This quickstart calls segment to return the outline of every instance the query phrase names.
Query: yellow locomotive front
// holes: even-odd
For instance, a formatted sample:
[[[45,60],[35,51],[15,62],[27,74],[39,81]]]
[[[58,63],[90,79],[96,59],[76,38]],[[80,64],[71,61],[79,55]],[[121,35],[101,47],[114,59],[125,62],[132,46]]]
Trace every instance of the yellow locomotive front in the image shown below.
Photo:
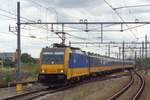
[[[51,84],[55,85],[65,83],[67,79],[67,70],[69,55],[69,48],[45,48],[43,49],[42,50],[41,55],[40,59],[41,57],[41,67],[40,72],[38,77],[38,81],[43,84],[46,85],[53,85]]]

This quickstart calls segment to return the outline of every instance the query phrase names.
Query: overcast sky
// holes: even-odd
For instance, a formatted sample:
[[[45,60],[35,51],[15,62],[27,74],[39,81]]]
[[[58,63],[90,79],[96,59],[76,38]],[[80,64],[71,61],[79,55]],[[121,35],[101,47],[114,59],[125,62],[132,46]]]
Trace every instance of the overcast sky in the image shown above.
[[[21,21],[24,22],[29,22],[29,20],[36,21],[40,19],[41,21],[46,22],[57,22],[55,21],[64,22],[69,22],[73,21],[78,22],[82,19],[86,19],[89,21],[87,22],[94,21],[100,21],[98,22],[105,21],[105,22],[112,21],[122,21],[119,17],[108,5],[104,0],[20,0],[21,4],[21,15],[22,17]],[[1,21],[0,28],[0,52],[14,52],[16,49],[16,37],[15,33],[16,21],[16,16],[14,16],[16,13],[16,6],[17,0],[0,0],[1,5],[0,8],[0,23]],[[21,46],[22,52],[27,52],[33,56],[34,57],[38,57],[42,47],[48,46],[55,42],[60,42],[60,40],[56,34],[43,29],[50,29],[45,26],[29,26],[21,25],[22,29],[21,34],[22,38]],[[108,31],[104,32],[104,41],[142,41],[145,39],[141,37],[143,37],[147,34],[149,38],[150,34],[150,30],[149,29],[150,25],[144,25],[144,26],[122,32],[114,31],[116,32]],[[116,10],[119,15],[121,16],[124,21],[150,21],[150,6],[145,6],[141,7],[129,8],[124,9],[120,9]],[[91,32],[85,33],[87,32],[67,32],[78,37],[85,38],[84,40],[79,38],[76,38],[68,36],[66,43],[67,45],[69,41],[80,41],[84,42],[91,41],[97,42],[101,41],[99,37],[100,37],[100,32]],[[114,8],[125,6],[145,5],[149,5],[150,1],[148,0],[105,0]],[[74,45],[76,46],[83,47],[84,50],[92,50],[93,52],[104,53],[105,55],[105,48],[89,47],[91,45]],[[76,29],[84,30],[84,26],[67,26]],[[119,26],[115,26],[111,27],[106,28],[108,29],[118,29],[121,27]],[[94,29],[100,29],[100,27],[92,26],[89,28]],[[13,32],[9,32],[9,26],[11,26],[11,31],[15,31]],[[31,38],[31,36],[35,36],[37,38]],[[45,27],[42,29],[38,27]],[[60,29],[60,26],[58,26],[58,29]],[[66,28],[68,29],[72,29],[72,28]],[[125,26],[125,28],[129,28],[127,27]]]

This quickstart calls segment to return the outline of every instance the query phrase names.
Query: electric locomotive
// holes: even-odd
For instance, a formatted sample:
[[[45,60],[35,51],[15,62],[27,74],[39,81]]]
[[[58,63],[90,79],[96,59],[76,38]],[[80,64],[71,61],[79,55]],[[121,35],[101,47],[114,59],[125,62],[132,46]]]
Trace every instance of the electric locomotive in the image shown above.
[[[88,53],[83,51],[79,48],[75,48],[67,46],[62,46],[57,44],[57,46],[55,43],[54,47],[51,48],[47,47],[42,49],[40,57],[41,65],[40,72],[38,77],[38,81],[44,85],[49,85],[47,86],[56,85],[65,84],[65,83],[74,81],[89,77],[93,75],[97,75],[101,74],[105,72],[111,72],[117,70],[121,70],[122,68],[122,60],[99,55],[98,54]],[[124,69],[130,69],[134,68],[132,66],[134,62],[132,61],[124,61]]]

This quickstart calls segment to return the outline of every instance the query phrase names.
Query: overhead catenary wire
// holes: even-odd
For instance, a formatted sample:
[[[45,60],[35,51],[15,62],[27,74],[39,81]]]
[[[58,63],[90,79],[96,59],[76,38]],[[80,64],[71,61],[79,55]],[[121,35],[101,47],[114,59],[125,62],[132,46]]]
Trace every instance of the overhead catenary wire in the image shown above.
[[[12,20],[16,20],[16,18],[14,17],[9,16],[4,14],[0,14],[0,16],[6,17],[12,19]]]
[[[18,16],[14,13],[0,8],[0,12],[1,11],[14,16]],[[8,15],[0,14],[0,16],[6,17],[11,19],[16,20],[16,18]],[[36,22],[34,21],[24,17],[21,17],[21,21],[25,22],[25,20],[29,21],[32,22]],[[31,26],[35,27],[36,26],[30,25],[27,26]],[[44,27],[43,29],[45,30]],[[23,18],[24,20],[22,20]],[[38,26],[38,28],[39,28],[39,27]],[[42,27],[41,28],[42,30]]]
[[[8,11],[4,9],[1,9],[0,7],[0,11],[1,11],[14,16],[17,16],[15,13]],[[36,22],[34,21],[33,21],[24,17],[21,16],[20,18],[31,22]]]
[[[73,35],[69,33],[65,33],[68,35],[77,39],[82,39],[80,40],[85,39],[87,38],[85,38]],[[39,6],[47,9],[48,8],[38,3],[33,0],[30,0],[31,2]],[[80,28],[78,28],[69,26],[64,26],[66,27],[73,28],[74,29],[81,30],[84,31]]]
[[[45,8],[46,9],[48,8],[39,3],[34,0],[26,0],[35,4],[37,4],[35,5]],[[79,30],[82,31],[86,31],[81,28],[79,28],[71,26],[64,26],[66,27]],[[53,9],[54,9],[54,8],[53,7]]]
[[[121,20],[122,22],[126,22],[124,20],[120,15],[114,8],[113,6],[109,4],[106,0],[103,1],[114,11]],[[133,30],[129,30],[133,35],[135,38],[136,39],[137,39],[136,35],[131,31]],[[126,25],[128,28],[130,27],[126,24]]]
[[[30,0],[30,1],[35,4],[41,7],[46,8],[46,7],[41,4],[38,3],[33,0]],[[133,34],[136,39],[138,38],[136,36],[132,31],[132,30],[129,29],[132,29],[127,26],[129,25],[126,25],[128,28],[131,32],[132,33],[133,33]],[[120,13],[117,13],[121,20],[124,22],[123,18],[118,14]],[[75,38],[76,38],[76,37],[75,36]],[[28,0],[28,1],[29,1],[29,0]]]
[[[114,8],[115,10],[120,9],[122,9],[132,8],[141,7],[150,7],[150,4],[145,4],[141,5],[137,5],[125,6]]]
[[[13,15],[13,16],[18,16],[15,13],[8,11],[7,10],[3,9],[0,8],[0,11],[7,13],[7,14]],[[30,19],[23,17],[22,16],[20,17],[22,19],[23,22],[26,22],[24,20],[30,21],[29,22],[37,22],[29,19]],[[10,17],[6,15],[2,15],[2,14],[0,14],[1,16],[8,17],[8,18],[16,19],[17,18]],[[46,28],[43,28],[44,30],[46,30]],[[29,26],[32,26],[32,25],[29,25]],[[35,26],[34,26],[35,27]],[[39,27],[38,27],[39,28]],[[42,27],[41,28],[42,28]]]

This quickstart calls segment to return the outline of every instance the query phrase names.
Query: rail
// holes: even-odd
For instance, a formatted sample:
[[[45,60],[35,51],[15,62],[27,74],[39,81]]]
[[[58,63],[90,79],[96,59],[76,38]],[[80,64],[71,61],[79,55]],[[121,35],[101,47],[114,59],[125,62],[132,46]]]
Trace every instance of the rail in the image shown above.
[[[115,93],[115,94],[108,98],[108,100],[115,100],[124,93],[131,87],[134,82],[134,79],[133,74],[129,74],[131,75],[130,81],[121,89]],[[143,77],[139,74],[136,72],[135,73],[140,79],[140,85],[137,91],[132,98],[132,100],[137,100],[139,98],[143,91],[145,86],[145,81]]]
[[[63,87],[60,87],[55,89],[47,88],[43,89],[30,92],[16,95],[17,96],[13,96],[5,98],[3,99],[5,100],[18,100],[22,99],[29,100],[35,99],[39,97],[41,97],[47,94],[55,93],[61,91],[71,88],[81,85],[92,82],[100,81],[109,79],[114,78],[119,78],[123,76],[127,76],[129,74],[123,74],[121,75],[111,76],[99,77],[101,76],[94,78],[92,78],[87,80],[72,84],[69,84]]]

